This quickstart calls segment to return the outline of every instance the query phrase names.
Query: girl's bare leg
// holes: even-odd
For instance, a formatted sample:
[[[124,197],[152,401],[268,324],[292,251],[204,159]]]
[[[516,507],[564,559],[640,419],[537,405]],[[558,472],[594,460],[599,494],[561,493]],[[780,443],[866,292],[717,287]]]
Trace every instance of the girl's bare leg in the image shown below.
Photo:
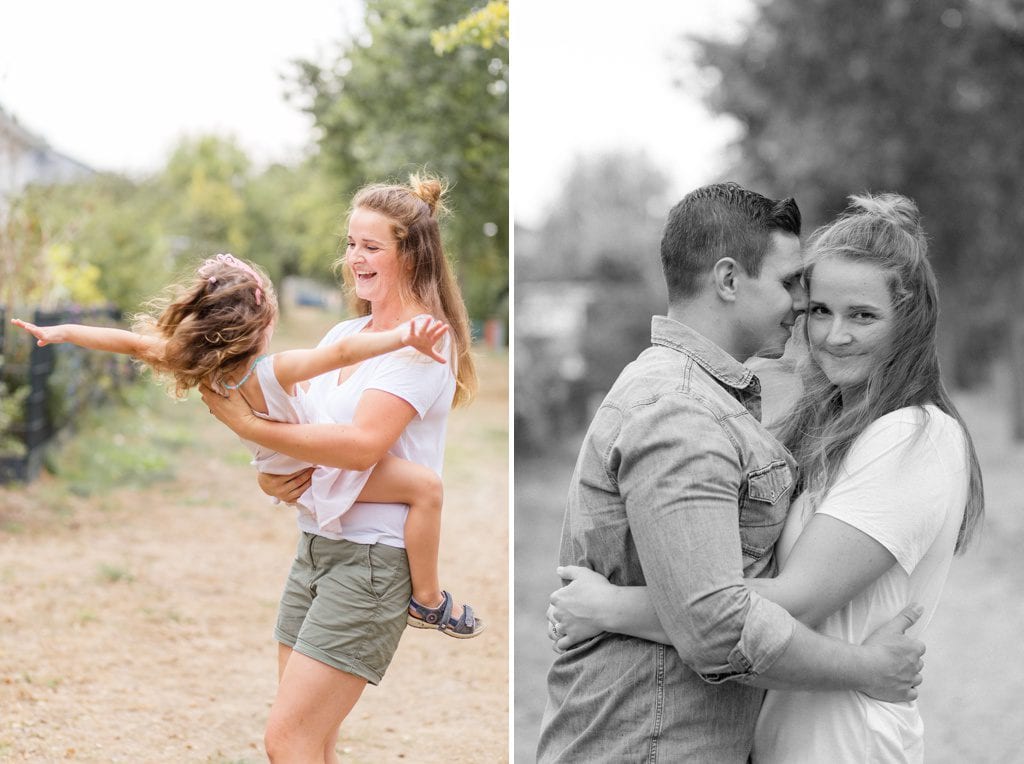
[[[440,540],[443,487],[440,477],[429,468],[388,454],[376,466],[358,498],[362,501],[407,503],[410,507],[405,526],[405,541],[410,570],[413,597],[425,607],[438,607],[443,601],[438,572],[438,553]],[[457,619],[461,614],[461,606],[455,605],[451,614]]]
[[[289,649],[275,701],[271,710],[265,735],[265,747],[268,758],[275,764],[297,762],[306,763],[323,761],[333,764],[337,759],[334,749],[341,723],[354,706],[366,685],[366,680],[339,670]]]

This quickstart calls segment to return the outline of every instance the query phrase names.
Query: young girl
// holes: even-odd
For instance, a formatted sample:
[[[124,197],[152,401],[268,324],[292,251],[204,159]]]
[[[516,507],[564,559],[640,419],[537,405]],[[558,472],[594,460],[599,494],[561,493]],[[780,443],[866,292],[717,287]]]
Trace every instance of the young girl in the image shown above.
[[[11,322],[34,335],[39,346],[66,342],[87,348],[129,355],[173,379],[174,394],[181,398],[192,388],[202,384],[218,392],[237,391],[256,416],[275,421],[306,423],[316,418],[302,406],[306,383],[319,375],[408,347],[436,362],[447,363],[436,347],[448,331],[448,325],[427,315],[418,316],[388,331],[356,334],[313,349],[297,349],[266,355],[279,312],[271,281],[253,265],[225,253],[203,261],[192,278],[170,288],[171,298],[152,302],[150,312],[137,316],[135,331],[70,324],[42,327],[14,318]],[[410,505],[405,528],[414,599],[429,602],[437,585],[437,552],[430,540],[440,534],[441,482],[435,471],[388,454],[372,470],[358,471],[324,468],[295,504],[320,527],[340,528],[344,513],[356,500],[397,502]],[[244,439],[260,472],[285,476],[311,465]],[[410,624],[469,639],[483,631],[483,623],[474,617],[468,605],[460,623],[428,623],[429,613],[420,619],[414,602],[410,609]]]

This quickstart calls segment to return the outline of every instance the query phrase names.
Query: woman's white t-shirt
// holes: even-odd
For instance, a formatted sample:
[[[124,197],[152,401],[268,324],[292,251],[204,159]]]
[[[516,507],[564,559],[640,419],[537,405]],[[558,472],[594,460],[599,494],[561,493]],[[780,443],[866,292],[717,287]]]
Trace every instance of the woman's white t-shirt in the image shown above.
[[[919,638],[935,612],[950,566],[968,492],[969,476],[963,431],[956,421],[930,404],[926,414],[918,407],[901,408],[874,421],[853,444],[835,483],[816,510],[845,522],[876,540],[892,553],[898,563],[816,629],[821,633],[857,645],[911,602],[921,603],[925,611],[908,633]],[[753,753],[754,762],[923,762],[923,728],[916,702],[886,703],[853,691],[768,691],[757,723]],[[814,514],[803,495],[794,502],[775,550],[782,568],[803,529]]]
[[[365,360],[339,385],[339,371],[333,371],[313,379],[301,403],[307,420],[314,423],[351,424],[363,393],[369,390],[379,390],[404,399],[417,413],[388,452],[393,455],[426,466],[440,474],[442,470],[447,422],[456,387],[452,361],[441,365],[412,348],[405,348]],[[298,526],[303,531],[333,539],[344,539],[365,544],[379,543],[404,548],[404,525],[409,506],[402,504],[354,502],[372,471],[359,472],[320,466],[313,473],[311,488],[302,496],[301,503],[310,507],[311,512],[298,511]],[[370,315],[337,324],[321,341],[322,346],[362,331],[370,321]],[[451,339],[446,335],[441,353],[450,357]]]

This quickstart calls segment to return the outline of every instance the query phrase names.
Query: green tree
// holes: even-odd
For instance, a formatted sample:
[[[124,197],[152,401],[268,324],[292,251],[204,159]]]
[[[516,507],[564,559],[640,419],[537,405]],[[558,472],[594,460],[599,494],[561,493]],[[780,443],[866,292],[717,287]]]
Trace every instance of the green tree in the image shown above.
[[[348,195],[365,182],[391,178],[403,179],[408,172],[422,168],[445,176],[452,184],[450,201],[454,214],[445,227],[447,245],[456,262],[471,315],[481,318],[502,313],[508,289],[508,49],[498,43],[488,50],[476,45],[461,45],[439,56],[431,44],[431,32],[453,23],[474,8],[467,0],[366,0],[365,35],[343,43],[340,59],[330,68],[308,61],[299,62],[294,96],[305,99],[304,109],[313,115],[320,134],[320,158]]]
[[[454,24],[435,30],[431,34],[431,41],[437,54],[447,53],[462,45],[476,45],[486,50],[499,46],[508,47],[509,31],[509,4],[503,0],[493,0],[484,7],[473,11]]]
[[[1008,311],[1024,304],[1024,286],[1019,275],[1018,243],[1024,233],[1024,189],[1019,181],[1024,150],[1024,98],[1024,17],[1017,2],[960,0],[868,0],[864,2],[775,0],[759,4],[743,35],[736,41],[696,40],[700,64],[719,75],[708,100],[715,110],[736,117],[746,129],[738,144],[738,173],[774,195],[796,195],[809,223],[818,225],[844,208],[846,195],[867,189],[897,191],[915,199],[923,213],[942,294],[944,320],[942,338],[944,364],[958,385],[975,384],[993,356],[1005,352],[1009,333]],[[1024,404],[1017,411],[1018,432],[1024,437]],[[1017,384],[1024,403],[1024,361]]]
[[[250,181],[246,188],[247,227],[245,232],[248,240],[250,257],[266,269],[275,283],[290,275],[308,276],[326,282],[336,282],[331,266],[340,254],[339,236],[345,212],[345,199],[336,179],[326,174],[315,161],[307,161],[296,168],[275,164]]]
[[[229,252],[245,256],[247,252],[245,189],[250,176],[250,161],[244,152],[230,139],[209,135],[183,140],[173,152],[159,181],[164,203],[162,218],[175,256],[205,256],[219,252]]]
[[[7,304],[33,304],[51,308],[66,303],[85,305],[111,302],[128,309],[159,287],[168,274],[167,252],[160,247],[159,206],[152,188],[114,175],[100,174],[80,182],[62,186],[30,187],[12,201],[2,237],[4,292],[0,299]]]

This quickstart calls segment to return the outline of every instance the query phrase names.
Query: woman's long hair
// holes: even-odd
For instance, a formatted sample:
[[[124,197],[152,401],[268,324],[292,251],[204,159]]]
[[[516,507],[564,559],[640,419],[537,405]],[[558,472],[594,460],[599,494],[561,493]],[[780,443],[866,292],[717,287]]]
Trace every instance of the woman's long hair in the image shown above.
[[[137,332],[161,338],[165,343],[162,358],[145,360],[156,372],[172,377],[171,389],[176,397],[184,397],[187,391],[201,383],[217,385],[241,369],[245,362],[264,348],[268,328],[275,323],[278,315],[277,301],[270,279],[254,264],[225,254],[203,261],[191,275],[167,288],[165,296],[150,301],[142,312],[134,316],[133,327]]]
[[[450,263],[443,250],[438,216],[444,212],[443,198],[445,187],[438,178],[411,175],[409,184],[371,184],[360,189],[353,199],[350,212],[362,208],[378,212],[391,220],[393,234],[398,242],[398,257],[404,273],[406,263],[411,262],[410,278],[400,282],[403,300],[421,304],[434,316],[448,323],[454,341],[456,388],[453,404],[457,406],[470,402],[477,389],[476,371],[470,350],[471,343],[468,314]],[[339,263],[356,315],[370,314],[370,303],[355,296],[353,274],[343,258]]]
[[[814,263],[830,256],[874,265],[884,271],[894,309],[891,344],[864,384],[864,393],[852,404],[844,405],[840,391],[811,360],[804,369],[804,392],[791,416],[780,427],[779,438],[793,454],[803,471],[802,486],[816,504],[834,484],[840,469],[855,440],[878,418],[903,407],[918,406],[926,418],[925,404],[933,404],[959,423],[965,440],[970,477],[967,502],[954,551],[962,553],[983,518],[984,498],[980,465],[966,424],[947,394],[940,377],[936,337],[938,313],[936,280],[927,256],[927,244],[917,207],[911,199],[893,194],[850,196],[850,207],[838,219],[814,232],[808,244],[809,257],[804,279],[812,283]]]

